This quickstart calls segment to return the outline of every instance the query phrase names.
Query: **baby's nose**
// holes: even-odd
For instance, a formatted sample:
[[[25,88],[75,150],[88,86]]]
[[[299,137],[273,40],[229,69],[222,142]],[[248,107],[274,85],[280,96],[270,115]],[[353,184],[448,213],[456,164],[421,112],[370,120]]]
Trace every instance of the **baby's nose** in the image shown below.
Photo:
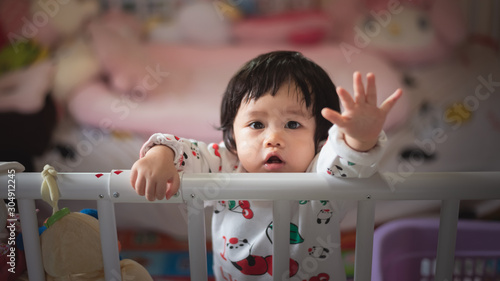
[[[284,145],[284,141],[280,133],[281,132],[274,131],[269,133],[265,141],[265,146],[268,147],[283,147]]]

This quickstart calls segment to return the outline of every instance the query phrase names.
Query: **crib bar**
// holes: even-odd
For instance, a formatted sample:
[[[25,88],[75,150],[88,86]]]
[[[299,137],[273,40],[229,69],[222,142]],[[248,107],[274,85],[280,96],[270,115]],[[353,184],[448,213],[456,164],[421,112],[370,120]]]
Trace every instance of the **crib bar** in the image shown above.
[[[25,252],[30,254],[26,254],[26,261],[28,269],[28,273],[30,281],[45,281],[45,272],[43,267],[38,227],[35,204],[34,200],[30,199],[23,199],[19,198],[17,201],[19,206],[19,210],[21,226],[23,230],[23,243],[25,248]]]
[[[273,269],[273,280],[277,281],[284,280],[289,280],[290,252],[289,253],[290,238],[290,224],[291,218],[290,201],[280,200],[275,200],[273,203],[273,255],[272,259]]]
[[[322,200],[335,197],[340,200],[364,200],[369,196],[374,200],[430,200],[463,199],[474,200],[500,198],[500,189],[498,185],[500,178],[500,172],[451,172],[447,173],[419,173],[407,174],[391,173],[377,174],[369,178],[353,179],[348,179],[310,173],[294,174],[276,174],[272,173],[255,175],[247,173],[233,174],[190,174],[184,175],[182,192],[186,194],[196,192],[201,200],[232,200],[237,199],[260,200]],[[207,184],[208,183],[227,182],[223,185],[217,185],[219,189],[215,193],[213,189],[215,185]],[[303,188],[303,183],[307,183],[308,188]]]
[[[459,208],[460,200],[443,200],[441,206],[439,231],[436,264],[436,272],[434,281],[443,281],[452,280],[454,262],[456,239],[456,235],[458,222]]]
[[[372,265],[373,239],[374,229],[375,202],[369,199],[367,200],[363,200],[358,202],[357,214],[356,229],[355,263],[354,281],[371,281],[371,270],[366,269],[371,269]]]
[[[207,280],[208,277],[207,266],[206,235],[205,234],[205,218],[203,214],[204,211],[203,202],[197,200],[196,196],[193,192],[191,199],[187,201],[188,229],[189,254],[190,270],[191,280]]]
[[[497,185],[500,181],[500,172],[449,172],[447,173],[414,173],[410,175],[404,175],[393,173],[378,174],[366,179],[346,179],[320,175],[312,173],[294,174],[261,174],[257,177],[252,174],[189,174],[183,176],[182,185],[182,195],[166,201],[161,200],[156,203],[181,203],[194,192],[199,200],[231,200],[244,198],[250,200],[323,200],[334,195],[337,200],[365,200],[369,194],[373,200],[438,200],[453,199],[484,200],[500,198],[500,189]],[[110,198],[116,203],[123,202],[149,202],[144,197],[138,196],[130,186],[129,177],[131,172],[126,170],[118,175],[103,172],[103,177],[97,178],[95,174],[85,173],[58,173],[58,183],[61,188],[61,199],[97,200],[103,192],[108,192],[108,183],[106,178],[110,177],[109,188],[112,194],[118,192],[119,196]],[[39,190],[42,180],[39,173],[21,173],[17,175],[19,181],[16,198],[41,199]],[[0,197],[7,198],[6,188],[0,190]],[[1,185],[8,180],[5,175],[0,175]],[[304,181],[308,183],[308,189],[303,188]],[[403,180],[394,182],[395,177]]]
[[[122,280],[119,257],[118,243],[114,203],[106,199],[97,200],[97,207],[99,219],[99,223],[102,254],[106,280],[113,280],[120,281]]]

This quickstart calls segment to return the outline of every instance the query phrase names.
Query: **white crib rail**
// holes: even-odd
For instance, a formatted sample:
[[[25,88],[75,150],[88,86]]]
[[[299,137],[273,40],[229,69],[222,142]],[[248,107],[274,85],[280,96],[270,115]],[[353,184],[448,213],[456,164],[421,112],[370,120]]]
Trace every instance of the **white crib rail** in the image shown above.
[[[500,199],[500,172],[461,172],[450,173],[378,174],[368,179],[347,179],[308,173],[300,174],[182,174],[181,191],[169,200],[154,201],[158,203],[186,203],[188,208],[188,232],[191,275],[192,280],[207,280],[207,273],[205,224],[203,212],[203,202],[209,200],[226,200],[237,199],[274,201],[274,235],[289,235],[288,227],[289,215],[288,200],[358,200],[358,208],[355,257],[355,280],[371,280],[372,251],[374,226],[374,205],[376,200],[442,200],[441,217],[437,254],[437,269],[435,280],[442,281],[452,280],[452,275],[459,202],[464,199]],[[149,202],[143,197],[138,196],[130,186],[129,179],[130,171],[112,171],[108,173],[59,173],[57,179],[62,199],[97,200],[102,248],[106,280],[121,280],[114,208],[114,203],[130,202],[141,203]],[[29,275],[31,280],[45,280],[41,257],[34,200],[41,198],[40,189],[42,179],[39,173],[20,173],[16,175],[14,196],[18,201]],[[273,243],[274,250],[273,271],[274,280],[284,280],[288,269],[288,244]],[[0,175],[0,198],[5,198],[9,195],[7,185],[9,179],[8,175]],[[285,239],[272,239],[276,241],[288,241]]]

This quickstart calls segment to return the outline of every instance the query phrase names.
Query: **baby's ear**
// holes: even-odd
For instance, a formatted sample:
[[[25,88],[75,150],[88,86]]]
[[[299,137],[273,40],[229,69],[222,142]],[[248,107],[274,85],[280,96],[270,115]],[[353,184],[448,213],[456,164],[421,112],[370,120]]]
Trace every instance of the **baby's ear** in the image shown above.
[[[234,132],[234,129],[232,129],[230,134],[232,135],[227,139],[227,144],[225,139],[224,143],[225,144],[227,149],[232,153],[236,155],[237,155],[237,149]]]
[[[237,149],[236,144],[234,141],[232,146],[228,148],[229,151],[235,155],[237,155]]]

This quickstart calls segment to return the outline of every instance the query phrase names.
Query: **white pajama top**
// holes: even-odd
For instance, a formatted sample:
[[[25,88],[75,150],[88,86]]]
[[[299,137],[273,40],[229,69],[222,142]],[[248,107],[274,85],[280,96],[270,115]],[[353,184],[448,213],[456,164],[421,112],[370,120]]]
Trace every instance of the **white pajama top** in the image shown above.
[[[273,229],[272,202],[264,201],[231,200],[227,201],[210,202],[213,207],[212,228],[213,260],[213,268],[216,280],[272,280],[272,233]],[[346,212],[345,202],[341,201],[313,200],[291,201],[292,218],[290,224],[290,280],[346,280],[340,245],[340,223]],[[245,172],[239,165],[239,159],[222,144],[208,144],[171,135],[158,133],[151,136],[141,149],[141,158],[153,145],[166,145],[175,151],[175,164],[179,171],[187,173]],[[387,141],[384,132],[380,134],[378,144],[369,152],[357,152],[346,145],[342,135],[334,124],[329,132],[329,137],[309,166],[307,172],[321,173],[339,177],[369,177],[375,173]]]

